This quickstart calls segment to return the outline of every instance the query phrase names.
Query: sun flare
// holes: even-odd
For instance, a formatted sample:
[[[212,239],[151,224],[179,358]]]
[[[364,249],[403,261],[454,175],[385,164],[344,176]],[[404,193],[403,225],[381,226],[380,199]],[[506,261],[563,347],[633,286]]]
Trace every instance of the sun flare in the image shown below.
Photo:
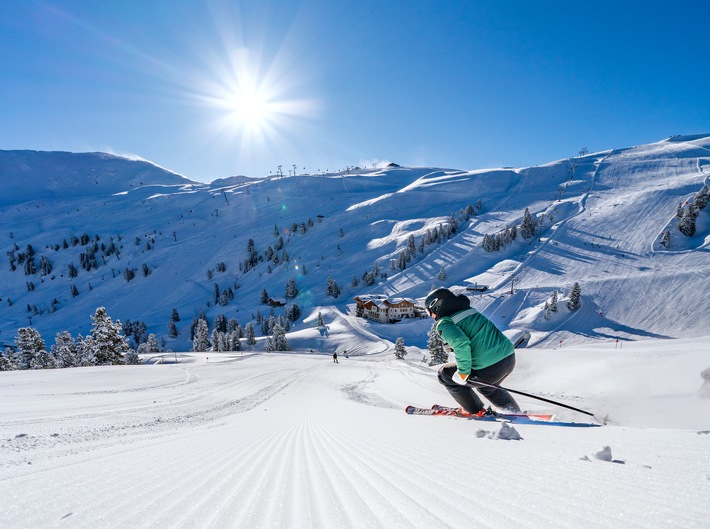
[[[235,124],[248,130],[261,130],[270,122],[274,120],[275,116],[274,107],[267,94],[257,88],[249,87],[242,87],[236,89],[233,93],[228,96],[224,106],[231,112],[230,119],[234,120]]]

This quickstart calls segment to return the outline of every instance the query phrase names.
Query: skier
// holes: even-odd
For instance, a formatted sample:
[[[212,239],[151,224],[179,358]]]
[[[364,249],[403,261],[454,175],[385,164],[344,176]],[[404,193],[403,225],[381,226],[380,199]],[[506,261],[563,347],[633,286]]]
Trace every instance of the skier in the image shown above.
[[[433,290],[426,298],[425,305],[427,312],[435,321],[435,327],[442,340],[452,349],[456,362],[444,364],[438,371],[438,380],[462,408],[462,412],[483,416],[488,413],[483,403],[473,388],[475,388],[495,406],[507,412],[520,413],[520,407],[511,395],[505,390],[476,384],[476,380],[492,384],[500,384],[513,370],[515,366],[514,346],[507,337],[497,329],[493,323],[475,309],[470,307],[470,300],[464,294],[456,295],[447,288]]]
[[[339,363],[338,360],[338,356],[337,351],[333,353],[333,359],[334,363]]]

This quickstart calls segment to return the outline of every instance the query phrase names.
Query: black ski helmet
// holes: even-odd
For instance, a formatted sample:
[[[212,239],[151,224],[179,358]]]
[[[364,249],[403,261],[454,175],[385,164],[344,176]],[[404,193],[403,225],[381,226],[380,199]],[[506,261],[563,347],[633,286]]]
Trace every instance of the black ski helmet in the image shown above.
[[[433,313],[437,315],[437,317],[441,315],[441,309],[445,302],[455,297],[455,296],[448,288],[440,288],[431,292],[426,298],[424,303],[425,307],[429,314]]]

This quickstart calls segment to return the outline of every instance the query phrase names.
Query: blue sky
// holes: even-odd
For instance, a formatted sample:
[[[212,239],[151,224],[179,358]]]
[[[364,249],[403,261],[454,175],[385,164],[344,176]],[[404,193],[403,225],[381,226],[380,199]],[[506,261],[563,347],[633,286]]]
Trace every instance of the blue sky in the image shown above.
[[[201,1],[125,0],[115,2],[0,0],[0,149],[100,151],[139,156],[198,181],[232,175],[266,176],[282,165],[285,175],[295,164],[298,173],[335,170],[387,160],[410,166],[421,165],[465,169],[536,165],[576,155],[583,146],[592,152],[656,141],[672,135],[710,132],[707,20],[710,10],[703,2],[454,1],[380,0]]]

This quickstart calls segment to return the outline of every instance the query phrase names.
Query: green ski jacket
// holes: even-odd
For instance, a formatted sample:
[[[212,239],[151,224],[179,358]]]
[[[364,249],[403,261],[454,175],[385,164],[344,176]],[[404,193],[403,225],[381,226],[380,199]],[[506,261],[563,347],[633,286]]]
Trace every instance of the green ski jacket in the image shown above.
[[[490,366],[514,353],[514,346],[506,336],[496,328],[494,324],[483,315],[473,308],[469,308],[439,319],[436,324],[436,329],[443,340],[453,348],[458,371],[463,374],[470,374],[471,370],[479,370]]]

